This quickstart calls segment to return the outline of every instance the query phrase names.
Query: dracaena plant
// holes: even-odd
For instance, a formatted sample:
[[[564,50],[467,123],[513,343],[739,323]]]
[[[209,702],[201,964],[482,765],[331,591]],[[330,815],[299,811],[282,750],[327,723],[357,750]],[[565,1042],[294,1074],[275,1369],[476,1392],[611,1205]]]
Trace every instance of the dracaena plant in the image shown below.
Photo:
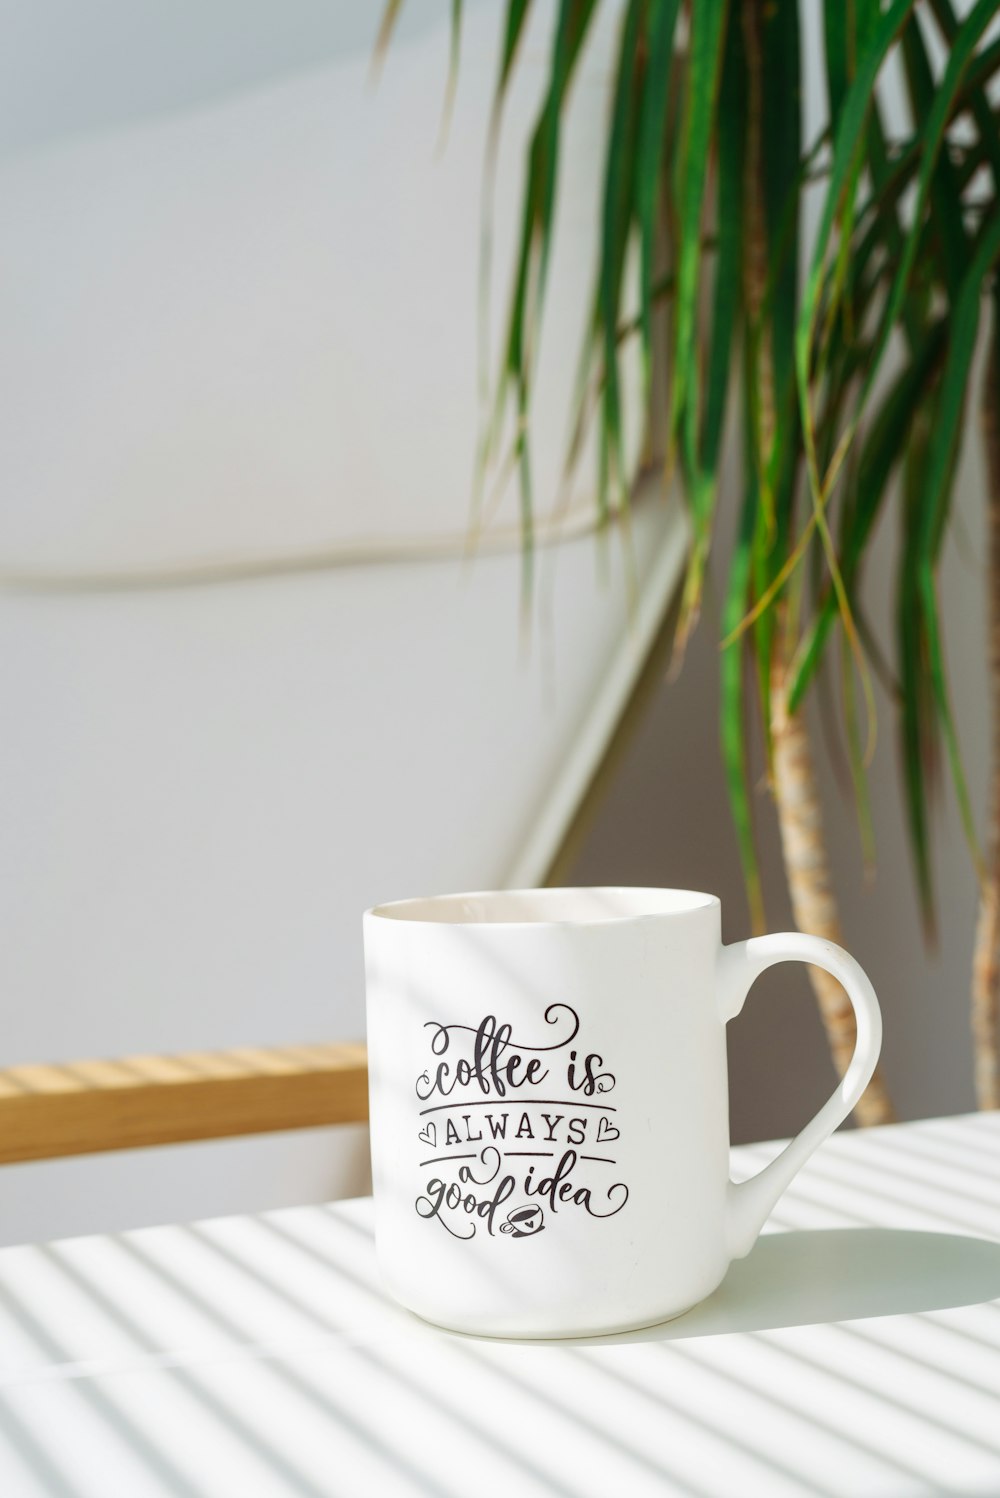
[[[833,663],[864,849],[872,853],[865,769],[875,720],[871,672],[885,673],[895,702],[907,815],[922,921],[933,928],[934,903],[927,809],[931,772],[940,747],[947,762],[983,892],[972,983],[977,1092],[982,1106],[1000,1107],[997,1031],[1000,972],[1000,292],[1000,116],[991,85],[1000,67],[1000,45],[991,29],[1000,0],[980,0],[957,11],[951,0],[821,0],[828,123],[815,140],[802,138],[802,0],[607,0],[621,14],[606,137],[597,276],[591,305],[580,309],[585,369],[575,427],[596,422],[600,513],[611,523],[628,508],[620,368],[623,339],[640,339],[647,373],[660,357],[667,368],[667,468],[679,477],[690,515],[691,538],[677,636],[679,651],[697,620],[706,569],[722,505],[739,511],[722,612],[721,733],[726,778],[754,923],[763,917],[746,759],[746,724],[760,722],[793,909],[800,928],[838,941],[840,930],[804,705],[823,663]],[[979,855],[949,696],[936,579],[980,333],[988,344],[981,390],[989,481],[991,685],[998,743],[985,859]],[[528,153],[519,249],[482,461],[519,471],[526,552],[531,547],[531,392],[558,182],[561,121],[601,0],[556,0],[546,87]],[[862,583],[866,552],[880,514],[891,506],[899,513],[895,659],[884,663],[866,624]],[[835,980],[813,970],[813,982],[835,1063],[844,1071],[854,1045],[852,1014]],[[531,0],[507,0],[496,88],[496,129],[531,8]],[[719,490],[723,435],[730,417],[738,421],[745,457],[743,493]],[[881,85],[892,56],[902,64],[909,124],[891,131]],[[893,1107],[878,1073],[857,1111],[862,1122],[885,1121]],[[497,434],[513,409],[514,451],[500,452]],[[807,192],[820,196],[819,221],[805,219]],[[453,6],[453,59],[457,59],[461,6]]]

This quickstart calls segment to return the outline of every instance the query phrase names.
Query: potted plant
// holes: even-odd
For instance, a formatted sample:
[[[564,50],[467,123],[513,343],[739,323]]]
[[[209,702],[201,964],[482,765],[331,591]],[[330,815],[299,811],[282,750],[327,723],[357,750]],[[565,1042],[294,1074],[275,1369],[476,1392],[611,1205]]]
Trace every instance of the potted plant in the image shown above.
[[[935,922],[927,802],[932,767],[943,748],[982,888],[972,995],[978,1101],[1000,1107],[1000,750],[995,753],[986,856],[979,851],[950,700],[936,578],[967,406],[979,377],[988,473],[991,698],[1000,738],[1000,308],[994,272],[1000,252],[1000,122],[990,86],[1000,65],[1000,43],[989,35],[998,0],[978,0],[960,18],[951,0],[823,1],[822,15],[827,124],[813,139],[802,138],[803,6],[792,0],[625,0],[607,129],[598,270],[591,305],[580,309],[583,354],[574,432],[597,423],[599,504],[609,526],[627,519],[629,494],[622,444],[621,349],[626,338],[641,339],[649,397],[654,361],[665,355],[667,466],[680,479],[690,515],[691,541],[675,648],[679,656],[696,622],[720,503],[740,508],[723,609],[721,731],[727,782],[754,924],[763,910],[747,775],[746,727],[755,705],[795,919],[802,929],[838,941],[840,929],[804,704],[824,664],[837,662],[840,709],[865,857],[873,854],[865,772],[874,737],[873,670],[887,675],[895,702],[906,810],[924,930]],[[531,389],[559,174],[560,125],[599,0],[559,0],[546,83],[527,162],[519,250],[482,452],[483,467],[508,464],[520,473],[525,551],[531,548]],[[895,661],[883,662],[864,618],[863,565],[877,519],[892,506],[899,523]],[[817,971],[812,979],[834,1060],[842,1072],[854,1046],[851,1014],[837,983]],[[530,0],[507,0],[495,97],[496,132],[531,6]],[[743,493],[719,491],[723,432],[731,414],[739,420],[746,463]],[[892,55],[901,62],[910,119],[898,129],[886,117],[884,79]],[[894,1116],[878,1073],[856,1113],[863,1123]],[[461,5],[453,6],[452,65],[458,67]],[[500,449],[505,415],[513,413],[513,451]],[[974,355],[988,324],[982,377],[973,374]],[[387,43],[400,0],[387,8],[381,43]]]

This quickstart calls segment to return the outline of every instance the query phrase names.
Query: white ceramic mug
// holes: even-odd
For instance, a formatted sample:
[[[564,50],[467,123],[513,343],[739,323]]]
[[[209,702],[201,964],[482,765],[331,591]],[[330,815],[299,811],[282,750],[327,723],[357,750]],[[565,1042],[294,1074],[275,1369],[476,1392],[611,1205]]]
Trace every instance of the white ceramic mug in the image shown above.
[[[771,935],[722,946],[720,903],[715,896],[678,890],[598,888],[464,894],[381,905],[364,913],[373,1177],[378,1261],[388,1289],[400,1302],[431,1322],[461,1331],[496,1336],[562,1337],[628,1330],[676,1316],[714,1291],[732,1260],[748,1254],[775,1202],[803,1163],[855,1105],[876,1067],[882,1024],[873,987],[853,958],[830,942],[799,934]],[[769,1166],[744,1184],[730,1182],[726,1022],[738,1013],[757,974],[783,960],[800,960],[828,970],[844,985],[857,1017],[857,1047],[847,1074],[820,1112]]]

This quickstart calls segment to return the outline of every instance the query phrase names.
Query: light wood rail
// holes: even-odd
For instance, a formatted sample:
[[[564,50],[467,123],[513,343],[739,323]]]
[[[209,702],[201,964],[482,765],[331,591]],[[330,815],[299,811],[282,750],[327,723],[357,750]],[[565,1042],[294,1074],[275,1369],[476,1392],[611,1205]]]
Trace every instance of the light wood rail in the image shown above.
[[[367,1058],[363,1044],[315,1044],[299,1046],[127,1057],[117,1060],[15,1066],[0,1070],[0,1164],[364,1121],[368,1118]]]

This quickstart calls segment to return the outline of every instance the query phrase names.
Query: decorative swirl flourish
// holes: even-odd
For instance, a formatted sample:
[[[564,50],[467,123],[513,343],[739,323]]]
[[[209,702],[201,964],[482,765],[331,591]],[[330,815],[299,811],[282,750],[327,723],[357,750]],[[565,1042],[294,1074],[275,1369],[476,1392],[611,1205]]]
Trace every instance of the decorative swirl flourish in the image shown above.
[[[572,1016],[573,1028],[570,1034],[548,1046],[527,1045],[515,1040],[511,1033],[501,1039],[503,1029],[509,1030],[510,1026],[503,1026],[495,1032],[497,1049],[515,1048],[519,1051],[547,1052],[557,1050],[572,1042],[580,1028],[579,1016],[569,1004],[558,1002],[549,1005],[544,1012],[544,1019],[547,1024],[554,1025],[560,1022],[558,1011],[565,1011]],[[472,1026],[457,1022],[450,1025],[431,1020],[424,1023],[424,1028],[430,1028],[435,1032],[431,1041],[431,1048],[434,1054],[442,1055],[448,1047],[450,1030],[464,1030],[474,1035],[479,1033],[483,1026]],[[484,1023],[491,1021],[495,1022],[495,1016],[489,1015]]]
[[[624,1193],[619,1203],[607,1212],[597,1212],[591,1206],[589,1200],[585,1202],[586,1211],[593,1217],[606,1218],[614,1215],[624,1207],[629,1197],[629,1188],[624,1182],[618,1182],[608,1188],[606,1194],[609,1202],[614,1201],[614,1193]]]

